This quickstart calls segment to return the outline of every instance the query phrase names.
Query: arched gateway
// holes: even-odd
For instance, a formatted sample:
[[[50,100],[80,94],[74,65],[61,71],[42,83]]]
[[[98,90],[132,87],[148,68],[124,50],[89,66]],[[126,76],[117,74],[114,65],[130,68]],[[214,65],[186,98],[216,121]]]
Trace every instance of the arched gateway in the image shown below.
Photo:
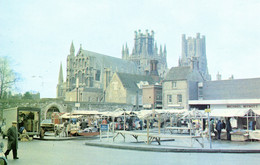
[[[46,106],[42,108],[42,119],[51,119],[51,116],[53,112],[64,112],[66,111],[64,107],[60,104],[54,102],[50,104],[49,104]]]

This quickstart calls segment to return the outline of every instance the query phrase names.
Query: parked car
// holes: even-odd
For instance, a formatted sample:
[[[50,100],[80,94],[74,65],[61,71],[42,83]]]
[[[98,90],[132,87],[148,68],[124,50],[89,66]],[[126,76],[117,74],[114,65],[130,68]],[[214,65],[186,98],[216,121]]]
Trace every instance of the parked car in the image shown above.
[[[40,125],[41,127],[41,138],[43,138],[46,131],[47,132],[55,132],[55,127],[54,122],[53,124],[51,119],[46,119],[42,121]]]

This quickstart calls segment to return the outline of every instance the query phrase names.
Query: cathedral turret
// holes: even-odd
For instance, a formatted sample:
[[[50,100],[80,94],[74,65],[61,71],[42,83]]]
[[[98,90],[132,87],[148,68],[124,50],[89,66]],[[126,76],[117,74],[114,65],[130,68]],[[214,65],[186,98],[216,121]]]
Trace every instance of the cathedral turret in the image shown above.
[[[125,56],[127,60],[129,56],[129,50],[126,42],[125,52]]]
[[[162,46],[161,44],[160,47],[160,51],[159,55],[162,56],[163,55]]]
[[[73,56],[75,55],[75,50],[73,42],[73,40],[70,47],[70,55],[74,55]]]
[[[56,94],[57,98],[65,97],[62,95],[64,95],[63,88],[63,82],[64,84],[63,75],[62,62],[60,65],[59,75],[58,82],[56,89],[57,91],[55,92],[57,92]]]
[[[154,49],[154,53],[157,54],[158,52],[157,42],[155,42]]]
[[[60,63],[60,67],[59,74],[58,84],[62,84],[64,82],[63,75],[62,63]]]
[[[121,51],[122,57],[122,59],[125,59],[125,53],[124,44],[122,47],[122,53]]]
[[[125,48],[123,44],[122,49],[122,59],[123,59],[127,60],[129,56],[129,50],[126,42]]]
[[[163,53],[165,57],[167,54],[166,45],[164,45],[164,53]]]

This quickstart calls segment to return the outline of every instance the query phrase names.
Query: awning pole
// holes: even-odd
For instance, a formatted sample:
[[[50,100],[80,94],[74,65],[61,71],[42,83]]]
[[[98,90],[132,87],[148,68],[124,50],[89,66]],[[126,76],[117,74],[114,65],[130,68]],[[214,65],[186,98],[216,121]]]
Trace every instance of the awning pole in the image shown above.
[[[149,144],[149,131],[150,123],[149,118],[147,118],[147,144]]]
[[[161,125],[160,114],[158,114],[158,132],[160,135],[160,129]]]
[[[126,120],[125,111],[124,112],[124,132],[125,130]]]
[[[115,122],[115,117],[113,117],[113,126],[112,131],[113,129],[113,135],[114,133],[115,129],[114,131],[115,124],[114,120]]]
[[[247,133],[248,131],[248,112],[247,114]]]

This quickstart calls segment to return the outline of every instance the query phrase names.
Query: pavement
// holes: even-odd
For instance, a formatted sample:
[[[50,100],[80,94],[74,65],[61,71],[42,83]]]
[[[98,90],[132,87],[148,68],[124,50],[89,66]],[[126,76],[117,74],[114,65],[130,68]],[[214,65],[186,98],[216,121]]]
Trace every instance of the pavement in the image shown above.
[[[211,147],[210,149],[210,141],[206,138],[201,139],[202,143],[203,143],[204,147],[195,141],[193,141],[191,146],[190,139],[180,138],[182,139],[171,139],[167,140],[162,139],[160,146],[157,142],[153,142],[148,146],[144,141],[146,140],[143,136],[143,140],[140,136],[138,143],[131,135],[126,135],[125,141],[122,136],[118,136],[113,143],[113,135],[111,132],[108,137],[104,136],[101,141],[100,136],[86,137],[80,136],[62,137],[49,135],[44,137],[44,139],[39,139],[37,140],[54,141],[79,140],[86,140],[85,145],[90,146],[100,147],[107,148],[111,148],[129,150],[145,151],[156,152],[175,152],[198,153],[260,153],[260,141],[253,141],[239,142],[223,140],[212,140]],[[153,132],[157,132],[154,129]]]

